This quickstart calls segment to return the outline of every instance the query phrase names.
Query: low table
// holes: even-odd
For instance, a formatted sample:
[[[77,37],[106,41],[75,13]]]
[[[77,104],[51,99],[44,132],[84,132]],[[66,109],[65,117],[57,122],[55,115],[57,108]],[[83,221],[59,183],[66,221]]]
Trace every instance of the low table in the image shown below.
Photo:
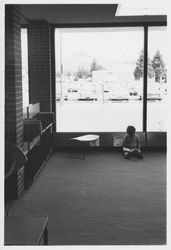
[[[86,150],[86,145],[90,146],[91,143],[94,146],[98,146],[97,143],[97,142],[99,139],[99,135],[88,134],[86,135],[81,136],[72,138],[69,139],[73,142],[80,142],[83,149],[83,158],[85,160],[85,152],[86,154],[85,150],[86,152],[85,148]],[[70,154],[70,157],[75,158],[82,159],[82,158],[74,157],[73,156],[72,151]]]
[[[6,217],[5,220],[5,240],[4,245],[40,245],[40,244],[43,238],[43,245],[48,245],[48,231],[47,227],[48,217],[26,217],[12,216],[10,217]]]

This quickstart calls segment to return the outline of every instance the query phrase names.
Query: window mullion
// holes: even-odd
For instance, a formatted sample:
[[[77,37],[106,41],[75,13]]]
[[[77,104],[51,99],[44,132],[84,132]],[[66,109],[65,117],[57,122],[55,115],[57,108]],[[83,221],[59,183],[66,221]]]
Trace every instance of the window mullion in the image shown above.
[[[148,69],[148,26],[144,26],[144,57],[143,74],[143,132],[147,132],[147,83],[148,71],[147,73]]]

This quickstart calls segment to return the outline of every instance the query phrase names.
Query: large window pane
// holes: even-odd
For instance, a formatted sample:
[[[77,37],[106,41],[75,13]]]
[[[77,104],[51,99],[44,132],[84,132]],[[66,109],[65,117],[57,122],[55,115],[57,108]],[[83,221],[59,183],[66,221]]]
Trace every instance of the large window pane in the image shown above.
[[[21,31],[21,44],[22,60],[22,85],[23,101],[23,108],[24,108],[29,105],[29,91],[28,74],[28,48],[27,33],[27,29],[22,28]]]
[[[148,75],[147,96],[147,131],[166,131],[167,105],[167,62],[167,32],[166,27],[149,27],[148,44],[148,57],[149,55],[148,64]]]
[[[142,100],[143,80],[142,76],[143,68],[142,58],[143,44],[143,28],[117,28],[95,29],[58,29],[55,34],[56,40],[56,88],[57,122],[57,132],[66,132],[77,131],[81,132],[96,131],[124,131],[129,124],[134,125],[138,131],[142,131]]]

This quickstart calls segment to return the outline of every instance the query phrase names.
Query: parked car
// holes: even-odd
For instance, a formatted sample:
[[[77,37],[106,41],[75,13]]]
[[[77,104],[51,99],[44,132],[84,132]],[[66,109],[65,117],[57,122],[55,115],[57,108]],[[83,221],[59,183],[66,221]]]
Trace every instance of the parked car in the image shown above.
[[[120,89],[115,89],[111,94],[109,98],[110,101],[114,101],[116,100],[118,101],[129,100],[129,93],[127,89],[123,88],[118,88]]]
[[[91,97],[93,98],[89,97],[81,97],[77,100],[82,101],[93,101],[98,99]]]
[[[60,102],[60,94],[56,94],[56,102]]]
[[[141,93],[137,90],[135,89],[137,88],[131,87],[129,90],[129,99],[132,100],[141,100],[142,98],[142,93]]]
[[[79,91],[76,89],[70,88],[66,90],[68,91],[66,92],[70,92],[69,93],[71,92],[76,93]]]
[[[137,96],[138,94],[137,90],[133,87],[132,86],[129,90],[129,95],[132,96]]]
[[[147,89],[147,100],[161,100],[162,98],[161,92],[159,87],[158,86],[154,84],[155,85],[149,85]]]
[[[64,100],[67,101],[68,101],[68,97],[67,93],[64,97]]]

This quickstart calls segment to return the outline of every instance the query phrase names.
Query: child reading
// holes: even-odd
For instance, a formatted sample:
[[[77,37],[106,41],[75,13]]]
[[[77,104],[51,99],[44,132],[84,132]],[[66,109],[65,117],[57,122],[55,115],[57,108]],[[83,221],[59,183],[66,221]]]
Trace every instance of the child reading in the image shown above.
[[[123,150],[125,158],[127,159],[132,155],[137,156],[137,158],[142,159],[143,157],[141,153],[140,142],[139,136],[136,134],[136,130],[134,126],[128,126],[127,129],[127,133],[124,137],[123,142]]]

